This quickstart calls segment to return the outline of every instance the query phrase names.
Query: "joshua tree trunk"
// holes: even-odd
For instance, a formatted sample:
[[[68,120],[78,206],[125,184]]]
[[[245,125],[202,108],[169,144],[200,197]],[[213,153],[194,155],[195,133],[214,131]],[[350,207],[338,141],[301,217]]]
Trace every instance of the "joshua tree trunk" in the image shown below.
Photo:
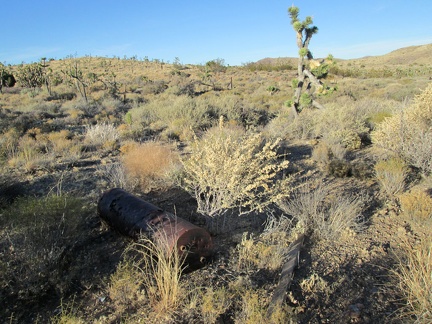
[[[322,87],[322,83],[306,66],[306,62],[313,57],[308,47],[312,37],[319,29],[315,26],[309,27],[312,23],[312,17],[307,17],[302,23],[298,19],[299,8],[293,6],[288,9],[291,19],[291,23],[296,33],[296,42],[299,49],[298,69],[297,74],[297,79],[292,106],[293,112],[297,115],[302,109],[303,105],[301,101],[303,88],[305,85],[307,90],[311,90],[311,83],[317,87]],[[322,110],[325,107],[312,98],[306,101],[311,105]]]

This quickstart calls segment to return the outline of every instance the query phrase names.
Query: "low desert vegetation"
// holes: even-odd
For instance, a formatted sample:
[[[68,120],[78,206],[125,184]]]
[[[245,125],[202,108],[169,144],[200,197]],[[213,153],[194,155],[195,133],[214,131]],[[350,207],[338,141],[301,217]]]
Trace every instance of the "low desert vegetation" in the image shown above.
[[[362,218],[362,208],[367,202],[367,198],[359,193],[355,196],[352,194],[348,195],[334,194],[328,186],[320,184],[314,186],[313,184],[307,183],[294,192],[292,196],[280,204],[282,210],[288,215],[292,216],[296,223],[295,226],[300,228],[306,233],[310,233],[319,239],[334,240],[338,240],[345,230],[361,231],[364,221]]]
[[[289,194],[290,188],[288,182],[290,178],[283,175],[290,163],[282,156],[278,156],[277,147],[280,140],[266,142],[260,133],[252,130],[246,132],[241,128],[225,128],[222,121],[219,127],[208,130],[200,139],[196,139],[191,145],[191,152],[183,161],[185,175],[183,179],[183,186],[193,195],[197,201],[199,212],[211,218],[222,215],[230,209],[237,208],[240,214],[262,211],[271,204],[281,199]]]
[[[44,198],[28,197],[21,197],[17,199],[8,207],[2,211],[1,224],[4,235],[9,239],[9,253],[1,259],[0,284],[4,293],[16,296],[17,301],[26,300],[33,295],[44,296],[54,291],[59,293],[68,287],[69,283],[62,281],[63,268],[68,261],[70,250],[81,235],[81,227],[88,212],[83,207],[83,201],[79,198],[68,195],[50,194]]]
[[[402,251],[398,257],[399,263],[398,269],[394,271],[394,279],[400,290],[403,294],[405,298],[405,303],[401,309],[401,316],[407,319],[413,319],[419,323],[429,323],[432,319],[432,280],[431,276],[432,258],[432,241],[430,236],[422,237],[418,243],[413,246],[408,242],[404,242],[402,246]]]
[[[14,66],[0,65],[3,77],[0,92],[0,317],[10,323],[141,323],[245,323],[378,322],[401,321],[421,323],[431,322],[430,267],[432,212],[431,184],[432,106],[431,61],[403,64],[405,56],[397,51],[381,60],[377,57],[354,60],[311,60],[301,47],[298,59],[267,59],[238,67],[226,66],[221,58],[199,65],[184,64],[177,57],[172,64],[146,58],[70,57]],[[216,248],[213,258],[199,270],[188,266],[175,250],[144,237],[133,241],[104,226],[95,210],[101,192],[118,186],[210,231]],[[272,307],[271,300],[286,260],[287,248],[302,233],[306,237],[286,300],[281,307]],[[295,11],[291,12],[293,28],[305,37],[317,34],[311,18],[300,19]],[[311,86],[299,88],[299,79]]]
[[[382,160],[378,161],[375,165],[375,169],[376,177],[383,192],[390,197],[392,197],[399,193],[403,192],[406,187],[407,167],[404,161],[400,159],[396,158],[391,158],[387,160]]]
[[[153,141],[149,141],[141,144],[135,143],[127,143],[120,148],[123,150],[122,163],[126,172],[126,176],[129,182],[137,181],[139,186],[143,192],[149,192],[152,190],[171,188],[175,183],[180,165],[179,155],[174,146],[167,143]]]
[[[430,103],[432,99],[432,84],[429,84],[425,90],[420,94],[416,96],[410,104],[405,104],[403,108],[396,112],[394,115],[383,120],[372,134],[373,141],[376,146],[389,152],[404,160],[408,164],[420,169],[423,174],[428,175],[431,171],[431,156],[432,158],[431,131],[432,109]]]

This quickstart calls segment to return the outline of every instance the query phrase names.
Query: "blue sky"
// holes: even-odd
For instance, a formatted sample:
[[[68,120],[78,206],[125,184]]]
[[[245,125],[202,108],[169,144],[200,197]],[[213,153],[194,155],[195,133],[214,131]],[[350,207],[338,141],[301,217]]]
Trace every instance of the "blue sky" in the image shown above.
[[[296,57],[298,51],[287,10],[292,4],[300,8],[300,19],[311,16],[319,31],[312,39],[309,47],[315,57],[324,57],[330,54],[337,58],[349,59],[372,55],[381,55],[402,47],[432,43],[432,0],[365,0],[361,1],[339,0],[293,0],[289,1],[269,0],[197,1],[93,0],[50,1],[46,0],[3,0],[0,4],[2,16],[2,32],[0,38],[0,62],[8,64],[28,63],[38,61],[42,57],[60,59],[71,55],[82,56],[131,57],[157,59],[172,63],[177,56],[182,63],[201,64],[213,59],[220,58],[230,65],[239,65],[268,57]]]

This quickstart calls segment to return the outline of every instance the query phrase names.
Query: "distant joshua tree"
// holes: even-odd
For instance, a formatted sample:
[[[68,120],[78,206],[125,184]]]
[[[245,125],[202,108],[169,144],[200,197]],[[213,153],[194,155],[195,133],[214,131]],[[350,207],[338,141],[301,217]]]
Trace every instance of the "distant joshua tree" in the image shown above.
[[[13,87],[14,86],[16,82],[15,78],[7,69],[1,62],[0,64],[0,93],[2,93],[2,90],[3,86],[9,87]]]
[[[314,91],[323,88],[323,83],[318,79],[325,77],[327,74],[329,62],[331,61],[331,56],[325,61],[326,63],[313,60],[313,56],[309,49],[309,44],[313,35],[318,32],[318,27],[312,26],[313,22],[311,17],[307,16],[303,22],[298,19],[299,11],[299,7],[291,6],[288,10],[291,20],[291,24],[296,33],[297,45],[299,49],[299,52],[297,79],[292,80],[293,89],[295,87],[293,100],[286,103],[293,108],[293,112],[297,115],[305,107],[312,106],[323,110],[325,107],[316,101],[314,97]],[[303,88],[307,90],[302,94]]]

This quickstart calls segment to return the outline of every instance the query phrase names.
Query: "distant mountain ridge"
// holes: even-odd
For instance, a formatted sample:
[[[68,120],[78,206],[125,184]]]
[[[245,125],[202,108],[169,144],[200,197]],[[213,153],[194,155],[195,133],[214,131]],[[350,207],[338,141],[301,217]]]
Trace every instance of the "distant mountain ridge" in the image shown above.
[[[432,44],[427,44],[425,45],[411,46],[398,49],[386,54],[378,56],[369,56],[353,59],[348,59],[336,58],[336,60],[346,63],[349,62],[364,64],[368,66],[389,65],[406,65],[417,64],[432,65]],[[280,62],[288,62],[294,65],[297,65],[297,58],[289,57],[285,57],[281,58],[265,58],[258,61],[255,63],[262,64],[277,64]]]

